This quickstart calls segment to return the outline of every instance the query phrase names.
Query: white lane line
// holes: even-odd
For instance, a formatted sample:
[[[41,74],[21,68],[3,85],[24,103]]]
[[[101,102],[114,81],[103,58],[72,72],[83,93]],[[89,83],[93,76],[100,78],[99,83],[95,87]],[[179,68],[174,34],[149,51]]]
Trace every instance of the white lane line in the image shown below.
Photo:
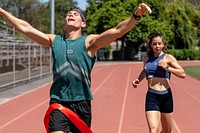
[[[93,75],[98,72],[102,70],[104,68],[102,67],[98,69],[96,69],[93,71],[92,71],[91,75]]]
[[[172,81],[174,85],[176,85],[177,86],[190,96],[194,99],[199,103],[200,103],[200,101],[197,97],[193,96],[190,92],[185,89],[184,88],[184,87],[180,85],[173,81]]]
[[[46,102],[49,102],[49,99],[48,99],[43,102],[34,107],[23,113],[17,117],[16,117],[10,121],[4,124],[0,127],[0,130],[5,127],[14,122],[20,118],[24,116],[30,112],[43,105],[44,104],[46,104]]]
[[[131,71],[129,68],[128,79],[127,80],[125,92],[123,102],[121,113],[120,119],[119,123],[120,122],[119,124],[118,133],[121,133],[123,122],[124,115],[125,111],[126,100],[127,98],[128,88],[130,81],[129,83],[130,79],[130,75]]]
[[[92,93],[94,95],[101,87],[110,77],[116,70],[118,68],[116,68],[111,71],[111,72],[101,83]]]
[[[173,122],[174,126],[177,131],[177,133],[181,133],[181,131],[176,122],[175,121],[174,119]]]
[[[16,117],[10,121],[0,126],[0,130],[12,123],[19,119],[20,118],[24,116],[35,109],[43,105],[44,104],[46,104],[46,102],[49,102],[49,99],[48,99],[43,102],[32,108],[20,115]],[[50,84],[51,83],[48,83],[43,85],[39,87],[37,87],[37,88],[22,94],[15,97],[10,100],[8,101],[10,101],[23,96],[29,93],[31,93],[37,90],[37,89],[41,89],[41,88]],[[103,84],[108,80],[106,79],[109,79],[112,74],[113,74],[116,69],[112,70],[112,71],[97,88],[93,93],[94,94],[98,91]],[[3,104],[8,103],[6,102],[2,103],[0,105]]]

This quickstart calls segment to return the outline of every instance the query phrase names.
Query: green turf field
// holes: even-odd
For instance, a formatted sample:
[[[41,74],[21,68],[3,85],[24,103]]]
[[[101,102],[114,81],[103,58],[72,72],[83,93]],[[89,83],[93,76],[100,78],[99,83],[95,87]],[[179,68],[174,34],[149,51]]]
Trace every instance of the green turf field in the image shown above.
[[[183,67],[186,73],[186,74],[199,80],[200,80],[200,66],[185,66],[187,67]]]

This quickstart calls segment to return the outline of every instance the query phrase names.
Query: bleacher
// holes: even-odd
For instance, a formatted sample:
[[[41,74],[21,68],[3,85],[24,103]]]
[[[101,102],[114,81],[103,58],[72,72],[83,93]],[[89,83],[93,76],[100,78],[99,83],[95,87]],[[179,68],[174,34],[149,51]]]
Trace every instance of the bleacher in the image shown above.
[[[18,63],[16,63],[16,66],[15,66],[17,70],[19,69],[28,68],[23,64],[27,64],[27,62],[21,62],[23,58],[28,57],[26,54],[19,54],[22,53],[27,53],[26,50],[23,50],[19,52],[21,46],[17,44],[24,44],[28,45],[30,44],[30,40],[24,39],[18,39],[15,35],[15,29],[9,26],[5,21],[1,20],[0,21],[0,74],[3,73],[9,72],[13,71],[13,64],[12,66],[13,59],[13,55],[15,55],[17,57]]]
[[[34,42],[27,38],[18,37],[17,38],[15,29],[13,28],[8,24],[4,21],[0,19],[0,91],[6,86],[12,85],[20,82],[20,83],[25,81],[30,80],[36,77],[40,77],[40,79],[43,75],[50,74],[51,72],[51,53],[49,48],[43,47]]]

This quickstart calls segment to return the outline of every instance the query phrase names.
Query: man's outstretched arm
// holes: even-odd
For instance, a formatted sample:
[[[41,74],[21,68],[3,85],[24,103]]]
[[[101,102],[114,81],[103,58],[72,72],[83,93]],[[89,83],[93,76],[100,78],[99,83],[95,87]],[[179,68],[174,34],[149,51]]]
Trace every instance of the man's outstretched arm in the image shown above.
[[[53,38],[55,37],[55,35],[47,34],[44,33],[38,30],[33,27],[27,22],[14,16],[6,11],[0,7],[0,15],[4,17],[4,19],[14,27],[20,32],[28,37],[34,41],[44,46],[46,46],[51,47]]]
[[[137,10],[135,11],[134,15],[132,15],[128,18],[125,20],[121,22],[114,28],[108,30],[98,35],[92,35],[91,37],[91,41],[89,41],[88,46],[91,47],[92,47],[93,51],[97,51],[99,49],[108,45],[112,42],[118,38],[119,38],[125,34],[132,29],[138,20],[133,16],[135,15],[141,17],[147,10],[150,14],[152,12],[150,8],[150,7],[143,3],[139,5]],[[90,38],[87,39],[90,40]]]

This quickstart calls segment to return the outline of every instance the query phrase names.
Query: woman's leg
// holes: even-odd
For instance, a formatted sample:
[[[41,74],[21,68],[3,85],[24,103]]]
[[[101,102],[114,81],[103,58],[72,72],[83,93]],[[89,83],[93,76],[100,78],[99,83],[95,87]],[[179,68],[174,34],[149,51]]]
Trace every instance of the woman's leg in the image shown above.
[[[172,131],[173,122],[173,118],[172,113],[162,113],[161,116],[162,129],[162,133],[171,133]]]
[[[146,111],[146,117],[149,129],[149,132],[152,133],[158,133],[160,123],[161,113],[158,111]]]

